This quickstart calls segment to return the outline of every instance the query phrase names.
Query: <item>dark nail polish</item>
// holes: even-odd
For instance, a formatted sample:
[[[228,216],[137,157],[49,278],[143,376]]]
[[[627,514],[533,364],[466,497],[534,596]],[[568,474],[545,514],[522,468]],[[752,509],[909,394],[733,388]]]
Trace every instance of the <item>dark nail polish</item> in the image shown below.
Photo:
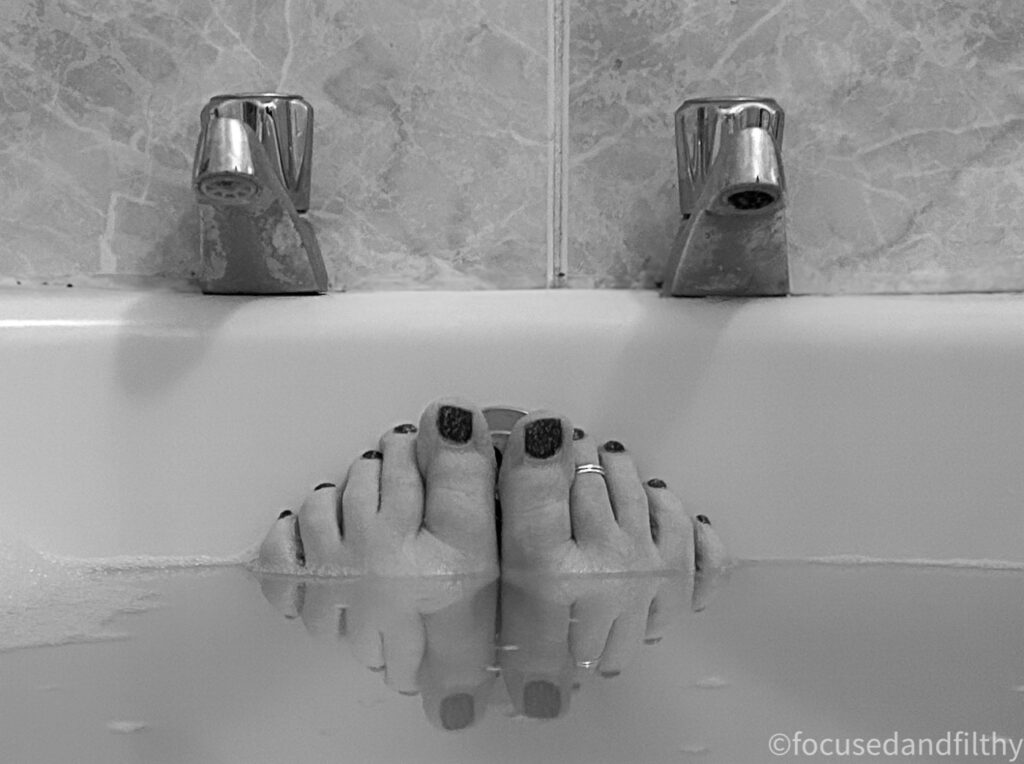
[[[379,451],[375,450],[368,450],[362,454],[361,458],[366,459],[371,459],[382,460],[384,455]]]
[[[419,695],[419,692],[415,690],[399,690],[399,694],[406,696],[410,696],[410,697]]]
[[[608,671],[601,671],[600,674],[603,678],[613,678],[619,676],[622,672],[618,670],[610,670]]]
[[[444,698],[440,706],[440,719],[445,730],[459,730],[469,727],[475,720],[475,710],[473,696],[467,693],[457,693]]]
[[[702,514],[698,514],[695,519],[702,524],[711,525],[711,523],[709,519],[706,515]]]
[[[454,443],[461,444],[467,443],[471,439],[473,432],[473,413],[455,406],[444,405],[439,408],[436,422],[438,430],[442,437]]]
[[[584,430],[574,427],[573,432],[573,440],[576,441],[580,440],[585,437],[586,434]]]
[[[653,478],[647,481],[647,485],[653,488],[657,488],[659,489],[668,487],[664,480]]]
[[[645,638],[644,643],[648,645],[652,645],[660,643],[663,639],[660,637],[655,637],[651,638]]]
[[[563,437],[562,424],[561,420],[556,418],[545,418],[528,423],[524,429],[524,444],[527,454],[536,458],[544,459],[552,457],[561,449]]]
[[[325,482],[320,484],[315,487],[314,491],[319,491],[326,488],[335,488],[336,484],[328,482]]]
[[[293,512],[290,510],[284,510],[279,514],[278,519],[283,519],[289,517],[293,515]]]
[[[396,433],[403,434],[416,433],[418,429],[416,425],[410,423],[406,423],[394,427],[393,431]]]
[[[613,440],[609,440],[603,445],[603,449],[607,452],[618,453],[625,451],[625,446],[620,442]]]
[[[372,672],[379,673],[385,671],[386,667],[385,665],[381,665],[377,666],[372,666],[367,668]]]
[[[526,716],[537,719],[551,719],[557,717],[561,710],[561,694],[559,688],[551,682],[543,680],[534,680],[525,685],[523,693],[523,709]]]

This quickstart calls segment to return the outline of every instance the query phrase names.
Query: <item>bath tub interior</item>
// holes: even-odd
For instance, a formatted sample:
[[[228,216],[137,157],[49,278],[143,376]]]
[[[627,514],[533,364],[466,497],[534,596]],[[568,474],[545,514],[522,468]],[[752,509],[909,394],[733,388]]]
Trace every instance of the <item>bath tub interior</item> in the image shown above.
[[[1022,539],[1024,404],[1016,393],[1024,373],[1024,302],[1017,296],[803,298],[719,302],[676,300],[629,292],[404,293],[272,299],[79,290],[72,296],[11,289],[0,306],[4,445],[3,649],[4,693],[0,757],[10,761],[327,761],[340,755],[360,761],[770,761],[772,735],[781,734],[806,758],[848,738],[896,745],[1008,746],[1019,732]],[[721,578],[624,577],[565,588],[511,581],[441,580],[424,586],[261,577],[239,563],[282,508],[294,507],[314,484],[338,477],[387,427],[414,419],[429,399],[455,393],[487,405],[559,410],[597,436],[627,443],[644,476],[664,478],[695,512],[708,513],[741,564]]]

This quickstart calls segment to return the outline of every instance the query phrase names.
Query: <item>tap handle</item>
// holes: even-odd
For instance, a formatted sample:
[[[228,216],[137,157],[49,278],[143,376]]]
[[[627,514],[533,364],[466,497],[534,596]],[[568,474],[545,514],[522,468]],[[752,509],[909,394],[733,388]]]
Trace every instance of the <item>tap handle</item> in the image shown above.
[[[211,120],[216,117],[237,119],[252,129],[298,212],[307,212],[310,202],[312,157],[313,107],[300,96],[270,93],[215,95],[201,111],[201,130],[205,133]]]
[[[693,98],[684,102],[675,113],[675,125],[678,171],[680,209],[685,218],[693,213],[722,144],[723,139],[740,130],[752,127],[762,127],[772,136],[777,150],[781,148],[784,123],[784,111],[774,99],[743,97]]]

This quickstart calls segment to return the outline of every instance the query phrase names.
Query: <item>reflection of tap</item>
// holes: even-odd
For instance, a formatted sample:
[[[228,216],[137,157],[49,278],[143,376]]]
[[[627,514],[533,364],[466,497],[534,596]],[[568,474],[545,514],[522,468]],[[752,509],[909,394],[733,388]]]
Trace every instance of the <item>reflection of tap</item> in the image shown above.
[[[329,289],[327,274],[312,225],[300,215],[308,209],[311,177],[313,112],[311,106],[299,97],[273,94],[222,95],[212,99],[201,112],[201,130],[193,170],[193,184],[199,206],[203,292],[218,294],[321,294]]]
[[[786,189],[780,150],[783,132],[784,112],[774,100],[749,98],[705,98],[686,101],[675,114],[681,222],[664,274],[661,294],[676,296],[728,295],[733,296],[784,295],[790,291],[784,214]]]

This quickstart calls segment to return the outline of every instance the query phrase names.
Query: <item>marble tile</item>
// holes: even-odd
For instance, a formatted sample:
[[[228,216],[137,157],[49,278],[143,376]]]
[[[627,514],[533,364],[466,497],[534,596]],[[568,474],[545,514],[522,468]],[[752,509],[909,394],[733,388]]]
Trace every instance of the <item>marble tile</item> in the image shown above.
[[[216,93],[272,90],[301,93],[315,105],[316,117],[312,217],[336,288],[502,288],[544,285],[546,276],[548,127],[547,104],[547,0],[40,0],[0,4],[0,123],[4,138],[0,161],[0,276],[151,275],[188,278],[197,266],[197,220],[189,182],[200,107]]]
[[[651,286],[659,276],[678,221],[672,113],[685,98],[712,95],[774,96],[786,110],[785,159],[790,198],[788,221],[793,289],[800,292],[853,292],[1024,289],[1024,182],[1024,4],[1013,0],[939,0],[933,3],[885,0],[631,0],[624,2],[573,0],[571,7],[570,164],[570,283],[583,286]]]

